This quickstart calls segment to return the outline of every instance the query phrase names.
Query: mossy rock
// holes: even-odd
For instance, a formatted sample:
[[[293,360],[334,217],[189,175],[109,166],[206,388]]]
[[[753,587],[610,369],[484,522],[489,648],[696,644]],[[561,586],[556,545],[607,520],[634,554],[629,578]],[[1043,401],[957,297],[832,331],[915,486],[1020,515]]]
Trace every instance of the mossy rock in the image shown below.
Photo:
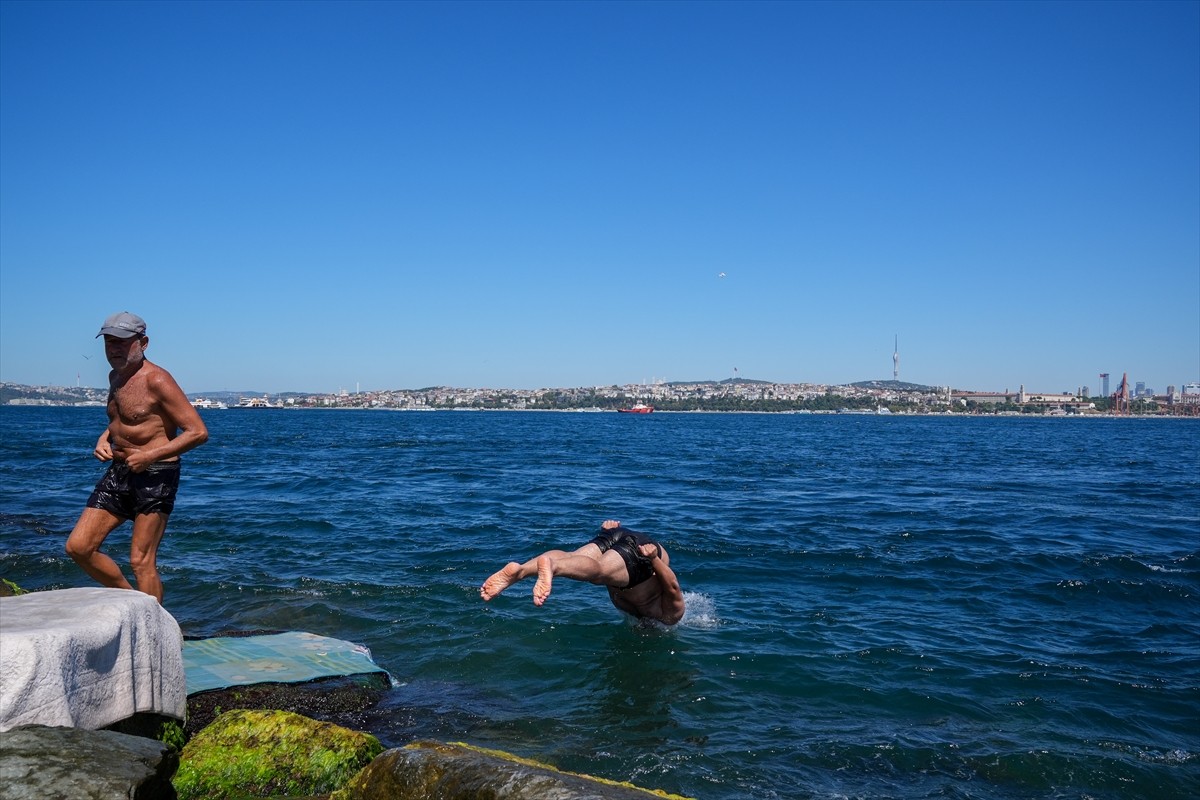
[[[190,740],[183,750],[174,783],[179,799],[231,800],[235,798],[292,797],[327,794],[340,787],[384,749],[374,736],[282,711],[238,710],[223,713]]]
[[[688,800],[678,795],[587,775],[561,771],[549,765],[501,751],[477,747],[462,743],[418,741],[402,747],[388,750],[377,757],[342,788],[330,794],[331,800],[526,800]]]
[[[233,686],[189,695],[187,699],[187,720],[184,731],[189,738],[207,726],[223,711],[238,710],[269,710],[288,711],[309,717],[335,718],[339,715],[361,711],[376,705],[390,688],[388,676],[383,672],[344,676],[332,676],[299,683],[266,683]]]
[[[9,597],[22,595],[29,592],[15,583],[7,579],[0,579],[0,597]]]

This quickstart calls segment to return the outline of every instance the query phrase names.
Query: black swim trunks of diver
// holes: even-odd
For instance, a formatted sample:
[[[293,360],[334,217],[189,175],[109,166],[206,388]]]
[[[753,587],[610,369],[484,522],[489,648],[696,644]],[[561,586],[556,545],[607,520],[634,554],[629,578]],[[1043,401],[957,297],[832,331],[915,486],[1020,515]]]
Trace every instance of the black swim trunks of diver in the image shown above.
[[[629,583],[623,588],[627,589],[639,585],[654,576],[653,559],[642,555],[639,548],[644,544],[654,544],[661,558],[661,547],[645,534],[621,527],[603,529],[589,542],[598,546],[602,554],[611,548],[620,555],[625,563],[629,576]]]
[[[156,512],[168,515],[172,512],[180,478],[180,461],[157,462],[150,465],[141,473],[134,473],[123,461],[114,461],[97,484],[86,505],[90,507],[104,510],[124,519],[134,519],[136,515]]]

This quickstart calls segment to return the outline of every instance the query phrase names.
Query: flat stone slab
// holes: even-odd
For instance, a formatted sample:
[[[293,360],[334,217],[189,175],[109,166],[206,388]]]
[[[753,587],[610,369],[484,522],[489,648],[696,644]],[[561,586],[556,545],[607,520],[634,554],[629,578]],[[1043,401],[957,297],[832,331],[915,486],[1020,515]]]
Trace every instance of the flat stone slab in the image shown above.
[[[108,731],[91,731],[61,727],[27,726],[0,734],[0,800],[42,800],[87,798],[91,800],[173,800],[176,796],[171,780],[178,766],[178,755],[160,741]]]

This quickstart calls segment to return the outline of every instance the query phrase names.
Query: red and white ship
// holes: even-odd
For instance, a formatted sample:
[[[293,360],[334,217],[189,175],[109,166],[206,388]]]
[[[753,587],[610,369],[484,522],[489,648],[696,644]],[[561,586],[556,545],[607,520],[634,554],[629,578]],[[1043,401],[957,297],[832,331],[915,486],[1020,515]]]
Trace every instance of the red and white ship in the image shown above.
[[[637,401],[632,407],[626,408],[619,408],[617,412],[621,413],[646,414],[654,412],[654,408]]]

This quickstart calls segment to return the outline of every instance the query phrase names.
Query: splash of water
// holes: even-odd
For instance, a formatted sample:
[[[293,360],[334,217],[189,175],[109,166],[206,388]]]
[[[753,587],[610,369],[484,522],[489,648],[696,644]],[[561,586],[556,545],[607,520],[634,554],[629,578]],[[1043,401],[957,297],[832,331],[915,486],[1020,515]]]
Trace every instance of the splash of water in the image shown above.
[[[715,628],[720,624],[715,605],[710,597],[704,594],[696,592],[684,592],[684,597],[686,610],[684,616],[678,624],[681,627],[701,629],[710,629]]]

